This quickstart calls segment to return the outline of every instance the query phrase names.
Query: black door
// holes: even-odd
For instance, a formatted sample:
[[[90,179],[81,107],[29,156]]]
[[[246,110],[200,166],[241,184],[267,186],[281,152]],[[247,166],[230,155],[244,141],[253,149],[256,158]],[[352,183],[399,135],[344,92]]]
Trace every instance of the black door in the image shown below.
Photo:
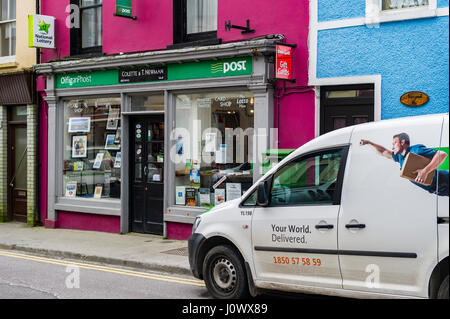
[[[374,121],[374,88],[373,84],[365,84],[361,85],[343,86],[321,87],[321,118],[320,133],[323,134],[340,128],[372,121]]]
[[[164,188],[164,115],[156,115],[152,116],[132,118],[130,122],[130,195],[130,227],[132,232],[155,234],[162,235],[163,231],[163,210]]]

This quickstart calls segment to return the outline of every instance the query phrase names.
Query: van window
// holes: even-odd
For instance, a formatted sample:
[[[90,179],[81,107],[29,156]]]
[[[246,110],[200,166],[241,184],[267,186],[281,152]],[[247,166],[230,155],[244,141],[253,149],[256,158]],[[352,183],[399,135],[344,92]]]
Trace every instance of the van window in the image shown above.
[[[245,206],[256,206],[257,202],[257,190],[256,190],[249,196],[248,196],[246,200],[240,205]]]
[[[336,188],[339,170],[342,158],[342,149],[318,153],[305,157],[294,160],[283,167],[274,175],[271,196],[271,206],[309,205],[314,204],[322,205],[326,204],[330,205],[333,204],[334,193]]]

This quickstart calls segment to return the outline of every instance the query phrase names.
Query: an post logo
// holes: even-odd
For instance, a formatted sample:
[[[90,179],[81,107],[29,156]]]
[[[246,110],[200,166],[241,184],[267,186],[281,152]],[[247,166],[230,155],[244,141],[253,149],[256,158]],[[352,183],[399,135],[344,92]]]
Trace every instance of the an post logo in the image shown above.
[[[213,64],[212,64],[211,68],[211,72],[214,73],[220,73],[227,74],[228,72],[245,71],[247,70],[246,65],[247,61],[245,60],[241,60],[243,61],[225,62],[221,62]]]
[[[88,84],[92,83],[92,75],[82,75],[72,76],[69,75],[61,77],[60,82],[61,85],[68,85],[70,86],[82,84]]]

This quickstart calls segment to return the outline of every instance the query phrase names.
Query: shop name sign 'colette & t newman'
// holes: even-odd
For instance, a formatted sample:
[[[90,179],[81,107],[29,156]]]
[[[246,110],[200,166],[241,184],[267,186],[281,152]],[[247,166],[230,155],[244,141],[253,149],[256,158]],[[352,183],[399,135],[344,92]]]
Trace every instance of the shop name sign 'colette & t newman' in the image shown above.
[[[75,88],[93,86],[97,86],[114,85],[132,83],[140,83],[162,81],[170,81],[194,79],[236,76],[247,76],[252,74],[253,70],[252,61],[252,57],[238,57],[228,59],[209,61],[190,62],[181,64],[170,64],[166,66],[155,66],[143,67],[139,66],[132,68],[124,68],[112,70],[107,70],[62,74],[57,74],[56,88]]]

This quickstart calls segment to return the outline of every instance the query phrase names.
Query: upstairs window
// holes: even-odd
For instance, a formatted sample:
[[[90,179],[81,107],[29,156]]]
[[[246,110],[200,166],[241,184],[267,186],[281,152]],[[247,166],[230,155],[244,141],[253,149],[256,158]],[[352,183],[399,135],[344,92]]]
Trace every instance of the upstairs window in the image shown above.
[[[387,10],[398,9],[416,7],[424,6],[428,6],[429,4],[429,0],[382,0],[382,10]]]
[[[199,42],[199,44],[205,43],[205,41],[217,39],[217,24],[218,0],[174,0],[174,43]]]
[[[80,11],[81,15],[82,41],[82,48],[84,49],[102,46],[102,0],[81,0],[81,4]]]
[[[200,33],[217,31],[217,0],[186,0],[186,13],[187,35],[191,35]]]
[[[6,57],[15,56],[16,52],[16,0],[0,0],[0,57]]]
[[[436,16],[437,0],[366,0],[366,24],[377,24],[377,23],[416,19],[432,17]]]
[[[78,55],[83,54],[98,53],[102,51],[102,0],[71,0],[71,3],[78,6],[80,19],[79,28],[72,28],[71,39],[71,55]]]

